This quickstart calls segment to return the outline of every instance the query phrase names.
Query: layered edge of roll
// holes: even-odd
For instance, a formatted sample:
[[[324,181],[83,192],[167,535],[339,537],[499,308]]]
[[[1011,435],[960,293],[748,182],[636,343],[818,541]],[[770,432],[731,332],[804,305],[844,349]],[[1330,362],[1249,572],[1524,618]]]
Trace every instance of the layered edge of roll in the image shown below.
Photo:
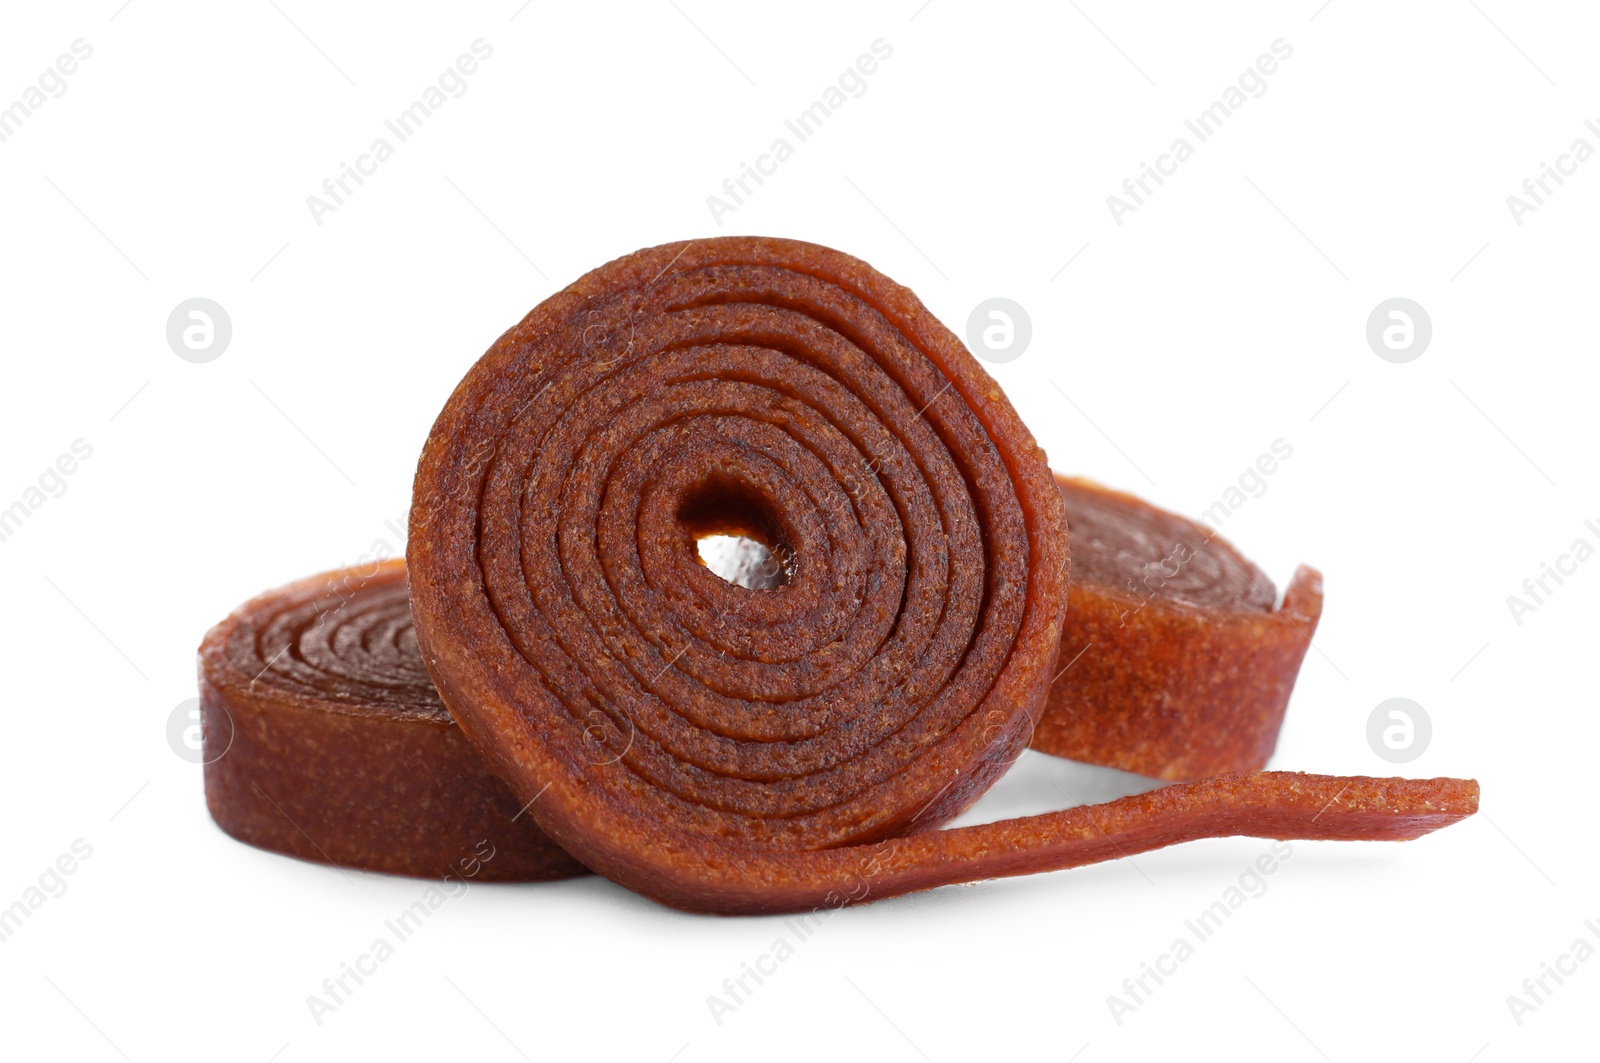
[[[451,720],[422,667],[411,630],[405,564],[399,559],[312,576],[262,594],[239,607],[204,636],[198,660],[206,801],[213,819],[228,835],[262,849],[339,867],[433,878],[448,875],[480,881],[522,881],[566,878],[587,871],[540,831],[505,784],[495,777]]]
[[[1173,782],[1264,768],[1273,751],[1287,705],[1323,609],[1322,575],[1308,565],[1297,568],[1280,605],[1269,577],[1211,528],[1092,481],[1057,474],[1071,528],[1074,569],[1060,658],[1063,672],[1051,688],[1047,710],[1032,738],[1032,748],[1055,755]]]

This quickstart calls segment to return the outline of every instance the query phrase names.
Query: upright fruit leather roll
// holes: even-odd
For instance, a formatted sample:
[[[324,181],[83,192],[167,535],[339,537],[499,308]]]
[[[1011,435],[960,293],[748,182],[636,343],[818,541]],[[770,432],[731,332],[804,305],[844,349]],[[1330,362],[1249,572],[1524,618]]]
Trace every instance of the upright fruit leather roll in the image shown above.
[[[418,644],[443,700],[468,737],[554,840],[592,869],[666,905],[722,913],[793,910],[866,901],[954,882],[1068,867],[1204,836],[1412,839],[1475,811],[1476,783],[1263,773],[1231,774],[1087,808],[947,831],[931,831],[984,793],[1036,731],[1056,664],[1067,600],[1067,514],[1045,458],[996,384],[911,293],[850,256],[808,243],[727,237],[645,249],[594,271],[540,305],[493,346],[457,387],[429,435],[417,472],[407,555]],[[759,591],[726,583],[698,563],[698,536],[735,533],[764,542],[790,565],[782,585]]]

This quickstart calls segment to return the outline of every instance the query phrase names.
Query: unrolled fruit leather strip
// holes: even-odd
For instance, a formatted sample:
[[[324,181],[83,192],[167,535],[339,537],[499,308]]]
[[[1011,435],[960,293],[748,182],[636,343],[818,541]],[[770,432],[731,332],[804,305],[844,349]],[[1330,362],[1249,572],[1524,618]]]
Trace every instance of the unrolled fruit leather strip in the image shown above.
[[[796,910],[866,901],[954,882],[1075,866],[1192,838],[1239,834],[1278,838],[1415,838],[1475,811],[1477,783],[1243,773],[1179,785],[1105,805],[946,831],[930,830],[972,803],[1003,772],[1035,729],[1054,670],[1066,604],[1067,540],[1063,501],[1043,455],[994,381],[913,294],[852,257],[815,245],[765,238],[717,238],[646,249],[595,270],[535,308],[467,373],[436,420],[417,468],[407,554],[418,643],[443,700],[468,736],[552,838],[592,869],[650,898],[685,909],[724,913]],[[698,535],[744,534],[790,560],[789,580],[771,591],[732,586],[698,564]]]
[[[1259,568],[1204,526],[1088,480],[1058,476],[1071,534],[1072,580],[1061,650],[1061,668],[1030,746],[1047,753],[1167,780],[1189,780],[1264,767],[1273,750],[1286,706],[1322,611],[1322,577],[1315,569],[1300,566],[1276,610],[1274,585]]]
[[[342,867],[433,877],[451,874],[486,881],[555,879],[585,873],[585,869],[543,834],[502,782],[493,776],[454,725],[425,673],[412,630],[403,560],[318,575],[258,596],[207,633],[200,650],[200,687],[206,800],[213,817],[225,832],[257,847]]]

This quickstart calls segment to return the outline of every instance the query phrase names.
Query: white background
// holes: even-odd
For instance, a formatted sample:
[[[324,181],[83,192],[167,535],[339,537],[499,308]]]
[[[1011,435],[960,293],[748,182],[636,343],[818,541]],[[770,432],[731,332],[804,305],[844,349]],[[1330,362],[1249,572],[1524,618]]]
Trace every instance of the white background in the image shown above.
[[[1600,118],[1593,10],[1503,2],[1167,5],[1158,16],[1105,3],[810,5],[799,15],[744,3],[659,0],[626,10],[514,0],[449,7],[97,0],[76,5],[8,5],[0,38],[0,105],[15,98],[80,37],[94,53],[0,148],[2,350],[0,507],[14,502],[80,437],[94,453],[0,550],[6,690],[0,906],[16,900],[79,837],[94,853],[0,950],[1,1043],[8,1058],[293,1060],[350,1058],[617,1059],[1129,1059],[1201,1055],[1293,1060],[1566,1058],[1590,1053],[1600,962],[1587,961],[1518,1026],[1505,1000],[1600,920],[1589,795],[1598,739],[1592,662],[1600,560],[1590,560],[1517,625],[1505,601],[1600,519],[1593,465],[1598,160],[1587,162],[1519,227],[1505,200]],[[1483,782],[1483,815],[1409,845],[1306,844],[1139,1009],[1116,1023],[1107,1004],[1267,847],[1250,839],[1210,841],[1082,870],[939,891],[839,913],[719,1026],[705,999],[787,933],[780,920],[682,916],[601,881],[477,889],[449,904],[319,1027],[305,1001],[422,892],[422,882],[302,864],[230,841],[207,818],[199,769],[168,748],[167,716],[194,692],[194,649],[205,629],[254,592],[382,550],[396,554],[415,458],[432,418],[473,359],[535,303],[591,267],[638,247],[715,232],[784,235],[841,247],[912,287],[959,334],[976,303],[998,294],[1028,308],[1034,336],[1023,357],[992,369],[1057,466],[1198,515],[1279,437],[1295,452],[1224,529],[1282,585],[1301,560],[1326,572],[1328,606],[1272,766],[1347,773],[1475,776]],[[494,56],[341,207],[315,224],[305,202],[480,37]],[[705,202],[880,37],[894,54],[745,204],[716,224]],[[1294,56],[1119,227],[1105,202],[1281,37]],[[1126,791],[1129,780],[1031,756],[972,815],[1013,814]],[[1434,322],[1432,345],[1409,365],[1379,360],[1363,335],[1370,310],[1395,295],[1420,301]],[[196,295],[219,301],[233,319],[232,345],[209,365],[180,361],[164,339],[169,311]],[[1395,695],[1425,706],[1435,734],[1423,756],[1397,769],[1368,748],[1367,715]]]

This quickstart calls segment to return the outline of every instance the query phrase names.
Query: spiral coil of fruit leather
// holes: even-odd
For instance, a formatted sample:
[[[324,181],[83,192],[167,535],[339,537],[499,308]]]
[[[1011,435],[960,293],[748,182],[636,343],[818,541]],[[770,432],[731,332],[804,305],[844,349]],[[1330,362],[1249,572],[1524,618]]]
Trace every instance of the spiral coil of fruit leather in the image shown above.
[[[211,630],[199,650],[205,792],[210,813],[227,834],[261,848],[346,868],[491,881],[555,879],[585,873],[585,869],[545,836],[502,782],[493,776],[453,723],[422,665],[412,630],[404,561],[396,560],[309,578],[252,599]]]
[[[1276,609],[1273,583],[1259,568],[1207,527],[1085,479],[1056,476],[1067,509],[1073,572],[1061,651],[1062,673],[1051,688],[1046,710],[1030,742],[1039,751],[1157,778],[1182,781],[1263,767],[1273,751],[1288,700],[1322,611],[1322,576],[1314,569],[1301,565]]]
[[[1035,732],[1057,662],[1068,580],[1067,515],[1044,456],[996,384],[913,294],[854,258],[816,245],[762,238],[722,238],[646,249],[595,270],[535,308],[471,369],[437,418],[417,468],[407,555],[418,647],[443,700],[469,739],[552,839],[590,868],[650,898],[685,909],[725,913],[796,910],[873,900],[944,884],[1070,867],[1204,836],[1412,839],[1475,811],[1476,782],[1231,773],[1097,806],[951,830],[932,830],[983,794]],[[733,586],[700,565],[695,541],[713,533],[754,538],[785,561],[786,579],[770,590]]]

